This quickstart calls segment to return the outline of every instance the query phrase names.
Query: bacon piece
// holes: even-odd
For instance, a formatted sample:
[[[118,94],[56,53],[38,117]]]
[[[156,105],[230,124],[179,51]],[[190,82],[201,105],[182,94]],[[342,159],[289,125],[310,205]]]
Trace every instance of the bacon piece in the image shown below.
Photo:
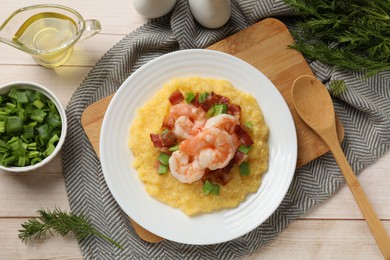
[[[240,151],[238,149],[234,156],[232,160],[234,164],[235,164],[239,165],[245,161],[248,156]]]
[[[151,141],[153,142],[154,146],[160,148],[164,146],[163,143],[162,139],[160,134],[150,134]]]
[[[202,178],[203,183],[204,182],[207,180],[208,180],[212,183],[218,183],[222,185],[226,185],[232,178],[233,177],[230,173],[230,172],[234,165],[233,160],[231,160],[228,165],[221,169],[216,170],[212,171],[206,171]]]
[[[213,92],[211,92],[204,101],[205,102],[200,103],[200,105],[203,109],[203,110],[207,112],[208,110],[216,104],[224,104],[228,105],[230,100],[228,98],[221,95],[216,94]]]
[[[234,116],[235,117],[239,120],[241,115],[241,107],[238,105],[232,104],[228,104],[227,113]]]
[[[240,125],[236,125],[234,131],[238,138],[241,142],[242,143],[246,146],[252,145],[254,142],[252,138],[250,136]]]
[[[177,140],[176,136],[173,132],[169,131],[167,133],[161,134],[150,134],[151,141],[152,141],[155,147],[160,148],[167,147],[175,145]]]
[[[199,101],[199,93],[197,93],[196,92],[195,97],[191,103],[196,107],[200,107],[201,105],[201,103]]]
[[[170,94],[172,95],[169,96],[169,100],[172,105],[173,105],[177,104],[181,102],[185,99],[183,95],[180,91],[180,90],[177,89],[177,90]]]
[[[168,114],[168,115],[164,117],[162,125],[163,128],[168,128],[166,129],[172,130],[174,127],[175,122],[175,118],[172,114]]]

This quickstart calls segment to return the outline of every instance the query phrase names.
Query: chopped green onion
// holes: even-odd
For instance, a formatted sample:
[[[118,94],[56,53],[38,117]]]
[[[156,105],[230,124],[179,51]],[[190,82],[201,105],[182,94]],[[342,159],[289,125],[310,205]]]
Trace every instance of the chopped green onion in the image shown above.
[[[21,145],[20,143],[20,139],[17,137],[12,137],[7,143],[10,147],[12,151],[15,151],[19,149]]]
[[[158,173],[159,175],[166,174],[168,171],[168,166],[163,164],[160,164],[159,166]]]
[[[248,129],[252,131],[253,130],[253,126],[251,122],[245,122],[244,124]]]
[[[206,195],[210,194],[213,195],[219,195],[219,185],[211,183],[210,181],[206,180],[202,188],[202,192]]]
[[[179,150],[179,144],[176,144],[176,145],[169,147],[169,149],[168,150],[172,152]]]
[[[11,165],[16,159],[17,158],[13,155],[3,158],[2,162],[1,163],[2,165],[7,166]]]
[[[27,160],[29,159],[24,156],[19,156],[18,161],[18,162],[17,166],[21,167],[25,166],[27,161],[29,161]]]
[[[248,154],[249,150],[250,152],[251,146],[252,145],[247,146],[243,145],[240,145],[238,149],[238,150],[244,154]]]
[[[35,158],[41,156],[41,153],[37,151],[30,151],[29,153],[28,151],[28,156],[30,159]]]
[[[6,126],[4,125],[6,125],[5,121],[0,121],[0,133],[4,133],[6,130]]]
[[[55,117],[51,115],[48,115],[46,119],[48,124],[52,127],[56,127],[61,126],[61,121],[60,119]]]
[[[42,93],[38,91],[37,90],[34,94],[35,101],[36,100],[41,100],[43,101],[47,99],[45,95]]]
[[[9,116],[8,118],[7,116],[6,127],[6,131],[11,133],[20,132],[23,130],[23,120],[20,118],[16,116]]]
[[[207,111],[206,116],[208,118],[210,118],[214,116],[219,116],[217,115],[223,114],[227,112],[227,105],[225,104],[216,104]]]
[[[37,148],[37,144],[38,143],[35,142],[27,144],[27,150],[37,150],[38,146]]]
[[[168,133],[169,131],[169,129],[164,129],[162,133],[162,135],[164,135]]]
[[[13,88],[9,91],[8,96],[14,99],[17,99],[17,94],[15,93],[19,91],[17,90],[19,89]]]
[[[35,91],[27,89],[26,91],[25,89],[25,92],[28,98],[28,102],[31,103],[33,103],[35,99]]]
[[[32,159],[30,163],[32,164],[30,165],[33,165],[42,161],[42,159],[38,157],[36,157]]]
[[[12,110],[16,109],[16,105],[13,103],[8,102],[5,104],[5,108],[8,109],[8,112],[12,112]]]
[[[221,114],[226,113],[227,109],[227,105],[225,104],[216,104],[215,107],[215,111],[214,116],[220,115]]]
[[[11,148],[7,143],[2,140],[0,140],[0,153],[4,153],[11,149]]]
[[[160,154],[157,159],[158,159],[158,161],[162,164],[167,165],[169,164],[169,160],[170,156],[165,153],[160,153]]]
[[[199,103],[203,103],[205,101],[209,94],[208,92],[203,92],[205,93],[200,93],[198,97],[198,99]]]
[[[22,127],[24,127],[24,134],[23,136],[28,139],[33,138],[34,138],[35,134],[34,136],[34,126],[30,125],[26,125]]]
[[[48,142],[49,144],[53,144],[57,142],[57,140],[58,142],[60,138],[59,138],[57,134],[54,134],[49,140]]]
[[[38,91],[13,88],[8,93],[0,95],[0,164],[6,166],[18,166],[20,167],[37,163],[41,161],[46,157],[52,154],[61,134],[61,128],[62,124],[60,115],[54,103],[42,93]]]
[[[46,158],[48,156],[54,151],[55,147],[53,144],[49,143],[47,148],[43,153],[43,154]]]
[[[192,92],[186,92],[185,95],[185,101],[188,103],[190,103],[195,99],[196,95]]]
[[[30,117],[31,119],[40,123],[42,123],[44,119],[47,114],[47,113],[41,110],[33,110]]]
[[[17,112],[17,116],[23,120],[24,122],[27,118],[27,113],[25,109],[21,108],[19,108]]]
[[[47,124],[43,124],[45,125],[42,125],[36,128],[37,131],[39,135],[42,139],[44,141],[46,141],[50,139],[50,129],[48,125]]]
[[[215,110],[215,106],[212,107],[207,111],[206,116],[208,118],[210,118],[214,116]]]
[[[242,162],[244,163],[240,164],[239,169],[240,175],[243,176],[248,176],[250,174],[249,163],[247,162]]]
[[[35,137],[35,142],[37,142],[38,146],[43,147],[44,145],[44,141],[42,137],[43,136],[38,135],[36,136]]]
[[[16,94],[16,98],[17,102],[21,104],[25,104],[29,102],[28,97],[26,93],[27,92],[21,91],[17,91]]]

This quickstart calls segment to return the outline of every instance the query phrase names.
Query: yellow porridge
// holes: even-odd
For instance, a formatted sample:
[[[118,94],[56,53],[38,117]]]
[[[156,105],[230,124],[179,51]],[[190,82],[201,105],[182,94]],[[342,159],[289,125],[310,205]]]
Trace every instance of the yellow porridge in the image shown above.
[[[190,77],[174,79],[167,83],[142,107],[138,109],[136,116],[130,127],[130,135],[129,146],[134,156],[134,162],[133,166],[137,171],[140,179],[144,184],[146,191],[153,197],[173,207],[178,208],[188,215],[192,215],[209,212],[220,209],[236,207],[249,194],[257,191],[261,183],[261,177],[267,171],[269,155],[267,142],[268,138],[268,128],[264,121],[260,107],[254,97],[233,87],[229,81],[209,78]],[[168,131],[174,138],[168,138],[167,145],[159,145],[165,147],[157,147],[161,140],[154,140],[153,136],[157,138],[165,136]],[[166,163],[159,162],[161,153],[166,155]],[[169,170],[159,172],[164,165]],[[176,100],[175,94],[181,95],[181,99]],[[229,126],[225,127],[225,120],[229,120]],[[248,135],[252,142],[246,144]],[[217,100],[217,104],[212,104],[210,100]],[[218,111],[222,102],[222,111]]]

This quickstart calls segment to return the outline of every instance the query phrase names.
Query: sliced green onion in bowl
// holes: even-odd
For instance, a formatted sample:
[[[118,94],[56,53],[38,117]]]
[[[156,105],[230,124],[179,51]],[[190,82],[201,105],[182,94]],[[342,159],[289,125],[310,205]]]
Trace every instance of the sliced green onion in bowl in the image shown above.
[[[33,170],[43,166],[55,156],[61,148],[64,142],[67,129],[67,124],[65,111],[60,102],[50,90],[38,84],[27,82],[16,82],[0,86],[0,168],[7,171],[18,172]]]

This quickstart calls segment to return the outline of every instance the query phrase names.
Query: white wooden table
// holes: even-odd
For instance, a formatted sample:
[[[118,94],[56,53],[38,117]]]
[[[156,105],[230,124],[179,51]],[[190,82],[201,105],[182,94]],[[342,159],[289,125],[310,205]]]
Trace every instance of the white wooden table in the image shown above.
[[[0,85],[14,81],[32,81],[45,85],[57,95],[64,106],[66,106],[75,90],[80,84],[94,64],[100,59],[102,55],[123,37],[148,21],[134,11],[132,0],[100,1],[58,0],[54,2],[46,0],[0,0],[0,22],[4,21],[14,10],[26,6],[43,3],[53,3],[65,5],[77,10],[87,19],[91,18],[98,19],[102,25],[102,32],[96,36],[77,44],[69,61],[64,66],[54,69],[47,69],[35,64],[31,57],[0,42]],[[327,202],[312,210],[291,224],[275,241],[260,249],[252,255],[244,258],[249,259],[382,259],[381,254],[348,188],[345,186]],[[38,209],[53,209],[57,207],[69,211],[69,206],[63,173],[61,157],[59,155],[52,163],[35,172],[14,174],[0,171],[0,259],[82,259],[82,254],[76,240],[72,235],[65,238],[58,236],[31,242],[26,245],[19,240],[18,235],[21,223],[36,215]],[[390,234],[390,154],[387,154],[373,165],[363,171],[359,178],[363,187],[386,228]]]

